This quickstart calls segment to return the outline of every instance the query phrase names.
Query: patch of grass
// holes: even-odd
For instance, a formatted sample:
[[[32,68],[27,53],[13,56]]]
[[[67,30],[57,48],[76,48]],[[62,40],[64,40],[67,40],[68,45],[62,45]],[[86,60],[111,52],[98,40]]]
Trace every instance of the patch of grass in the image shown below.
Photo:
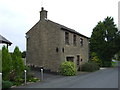
[[[30,81],[28,82],[36,82],[40,80],[37,78],[32,78],[28,80]]]
[[[117,63],[118,62],[112,61],[112,67],[115,67]]]

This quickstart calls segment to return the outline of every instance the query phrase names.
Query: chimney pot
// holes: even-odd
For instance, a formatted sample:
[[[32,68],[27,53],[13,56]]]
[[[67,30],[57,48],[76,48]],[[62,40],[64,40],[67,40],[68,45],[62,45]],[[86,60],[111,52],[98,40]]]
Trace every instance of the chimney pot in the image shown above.
[[[45,8],[42,7],[40,13],[40,20],[44,20],[47,19],[47,11],[43,9]]]

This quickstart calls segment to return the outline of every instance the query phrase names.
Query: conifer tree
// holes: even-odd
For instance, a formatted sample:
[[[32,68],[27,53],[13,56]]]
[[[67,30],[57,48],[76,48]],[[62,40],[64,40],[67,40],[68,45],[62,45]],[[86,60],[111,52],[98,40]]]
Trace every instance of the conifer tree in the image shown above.
[[[12,55],[12,57],[13,63],[12,61],[13,65],[13,70],[14,72],[18,79],[19,78],[20,78],[24,71],[25,66],[24,65],[22,58],[21,53],[18,47],[16,46]]]
[[[3,80],[9,80],[10,79],[9,76],[12,70],[12,59],[9,53],[7,48],[4,46],[2,48],[2,76]]]
[[[90,41],[90,49],[91,53],[94,52],[97,54],[100,59],[101,61],[102,59],[102,65],[105,66],[111,66],[111,61],[113,56],[119,51],[118,48],[118,44],[115,44],[119,41],[116,39],[120,36],[118,34],[118,30],[117,28],[115,23],[114,25],[114,21],[112,17],[108,17],[102,22],[100,21],[93,30]]]

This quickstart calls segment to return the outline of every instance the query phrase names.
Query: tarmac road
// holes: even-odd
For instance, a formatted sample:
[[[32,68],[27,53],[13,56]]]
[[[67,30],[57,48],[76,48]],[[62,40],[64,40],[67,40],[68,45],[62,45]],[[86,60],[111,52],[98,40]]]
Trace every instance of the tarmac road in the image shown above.
[[[82,74],[75,76],[68,76],[70,77],[64,76],[65,77],[61,76],[58,76],[54,78],[54,77],[53,75],[51,79],[47,79],[45,80],[44,78],[44,81],[31,84],[24,86],[20,86],[16,88],[118,88],[118,67],[114,67],[116,68],[112,68],[102,69],[98,71],[92,73]]]

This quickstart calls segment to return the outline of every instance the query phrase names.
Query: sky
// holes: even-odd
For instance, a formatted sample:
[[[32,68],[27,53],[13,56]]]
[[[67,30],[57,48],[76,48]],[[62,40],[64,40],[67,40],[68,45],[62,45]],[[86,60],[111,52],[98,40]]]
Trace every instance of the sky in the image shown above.
[[[9,51],[12,53],[16,45],[17,46],[18,46],[21,51],[25,51],[26,49],[26,37],[25,39],[26,34],[24,34],[28,31],[39,21],[40,17],[40,13],[41,7],[45,7],[43,8],[48,11],[48,19],[58,23],[75,30],[84,35],[88,37],[90,37],[92,33],[93,28],[96,26],[99,21],[103,21],[107,16],[110,16],[114,18],[114,21],[117,26],[118,26],[118,4],[119,0],[0,0],[0,34],[5,37],[10,41],[13,43],[10,47],[9,45]]]

